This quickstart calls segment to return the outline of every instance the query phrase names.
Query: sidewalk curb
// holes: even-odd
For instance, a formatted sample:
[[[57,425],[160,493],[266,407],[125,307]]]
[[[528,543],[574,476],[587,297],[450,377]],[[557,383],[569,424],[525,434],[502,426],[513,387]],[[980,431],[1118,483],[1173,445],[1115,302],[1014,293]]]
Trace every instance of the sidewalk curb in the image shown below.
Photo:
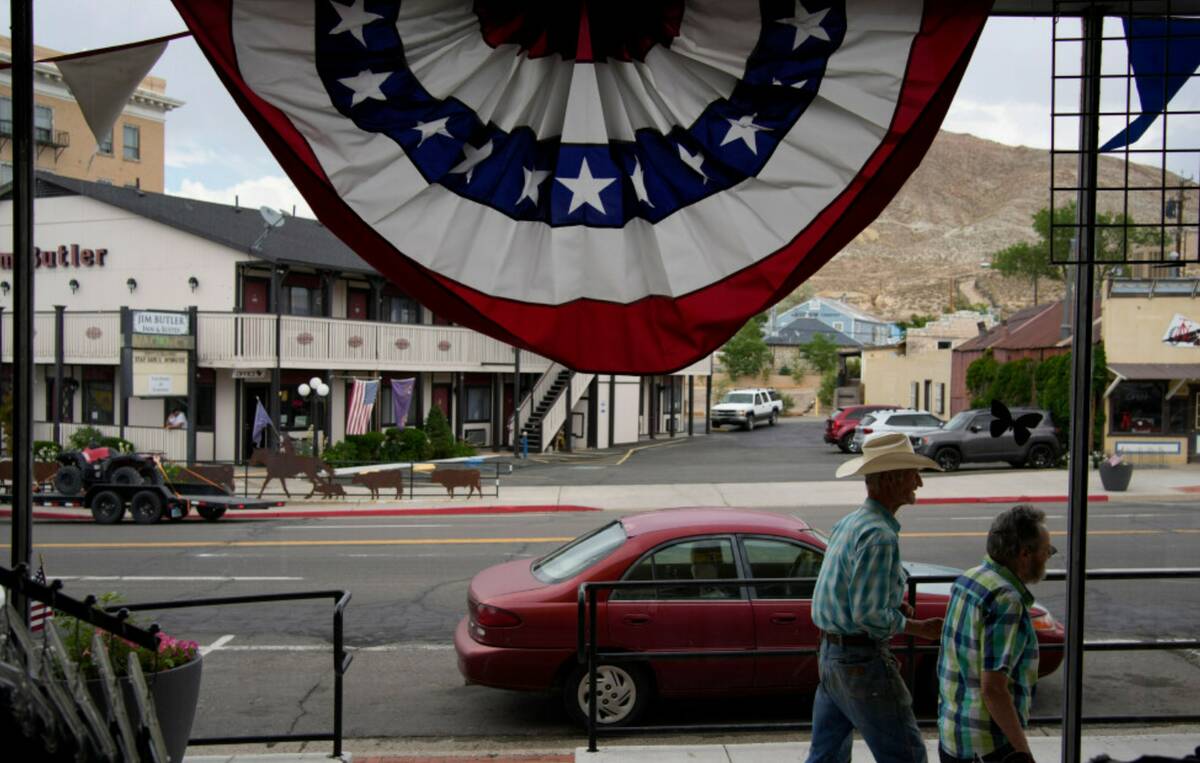
[[[593,507],[574,505],[530,505],[526,506],[500,505],[501,506],[400,508],[388,509],[327,509],[275,511],[233,511],[224,515],[220,521],[246,519],[366,517],[430,516],[451,515],[597,512],[603,510]],[[93,521],[87,509],[76,509],[79,513],[69,513],[51,510],[45,511],[34,508],[33,519]],[[189,513],[184,522],[208,521],[197,515]],[[11,517],[12,510],[0,508],[0,518]]]
[[[952,497],[940,498],[918,498],[915,505],[946,505],[979,503],[983,504],[1000,503],[1066,503],[1070,500],[1068,495],[1015,495],[1013,496],[985,496],[969,498],[956,498]],[[1106,494],[1087,495],[1087,501],[1094,503],[1108,502],[1111,498]]]

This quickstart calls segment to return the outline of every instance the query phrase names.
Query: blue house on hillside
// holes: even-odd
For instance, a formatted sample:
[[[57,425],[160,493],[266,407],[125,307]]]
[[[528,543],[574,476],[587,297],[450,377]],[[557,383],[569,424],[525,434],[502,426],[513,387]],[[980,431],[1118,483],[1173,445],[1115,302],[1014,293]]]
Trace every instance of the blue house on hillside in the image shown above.
[[[802,318],[815,319],[865,346],[885,345],[899,342],[903,336],[902,330],[895,324],[874,316],[841,301],[822,297],[815,297],[776,316],[775,333],[782,332],[792,322]],[[769,323],[763,330],[770,332]]]

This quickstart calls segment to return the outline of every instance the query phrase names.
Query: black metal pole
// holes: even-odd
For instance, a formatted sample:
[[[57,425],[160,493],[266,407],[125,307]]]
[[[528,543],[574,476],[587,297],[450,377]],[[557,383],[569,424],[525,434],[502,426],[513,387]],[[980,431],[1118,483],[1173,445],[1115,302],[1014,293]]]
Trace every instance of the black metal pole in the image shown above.
[[[1079,763],[1081,756],[1082,696],[1085,619],[1084,615],[1087,531],[1088,454],[1091,436],[1092,330],[1096,197],[1101,59],[1103,16],[1098,10],[1091,10],[1082,17],[1083,36],[1079,147],[1079,169],[1080,191],[1077,206],[1077,244],[1074,270],[1071,417],[1067,528],[1068,540],[1068,587],[1063,717],[1063,762]]]
[[[694,436],[694,408],[695,392],[694,375],[688,375],[687,428],[688,437]]]
[[[563,426],[564,436],[564,450],[570,453],[573,449],[572,444],[573,436],[572,407],[571,403],[572,391],[572,376],[568,376],[564,395],[565,415],[565,421]]]
[[[513,407],[512,446],[514,458],[519,458],[520,454],[520,447],[519,443],[520,435],[521,378],[520,365],[520,349],[514,347],[514,373],[513,396]]]
[[[704,417],[705,421],[705,434],[711,434],[711,430],[712,378],[711,373],[705,377],[705,413]]]
[[[609,375],[608,394],[608,401],[607,405],[608,411],[608,440],[607,447],[614,447],[615,431],[615,375]]]
[[[188,306],[189,332],[192,339],[192,346],[188,350],[187,375],[188,381],[187,404],[187,425],[185,429],[186,445],[186,459],[189,466],[196,462],[197,433],[197,378],[198,328],[198,306]]]
[[[667,376],[669,387],[668,404],[669,408],[668,413],[668,432],[670,438],[675,438],[677,428],[676,421],[676,388],[677,376]]]
[[[272,270],[269,298],[271,309],[275,316],[275,356],[270,378],[270,399],[268,403],[268,411],[272,421],[272,425],[266,435],[268,444],[274,438],[277,448],[282,445],[277,428],[281,428],[280,414],[281,410],[280,395],[281,391],[282,319],[282,281],[285,271],[279,266],[274,266]]]
[[[54,391],[51,401],[53,420],[53,441],[61,446],[61,429],[62,413],[61,409],[63,377],[65,330],[65,305],[55,305],[55,329],[54,333],[55,349],[55,359],[54,372],[55,376]]]
[[[27,0],[11,0],[13,124],[13,213],[13,388],[12,427],[13,493],[11,535],[11,566],[28,565],[31,557],[32,527],[33,452],[34,304],[35,300],[33,249],[35,185],[33,131],[34,98],[33,85],[33,4]],[[28,597],[15,590],[11,601],[21,617],[28,622]]]

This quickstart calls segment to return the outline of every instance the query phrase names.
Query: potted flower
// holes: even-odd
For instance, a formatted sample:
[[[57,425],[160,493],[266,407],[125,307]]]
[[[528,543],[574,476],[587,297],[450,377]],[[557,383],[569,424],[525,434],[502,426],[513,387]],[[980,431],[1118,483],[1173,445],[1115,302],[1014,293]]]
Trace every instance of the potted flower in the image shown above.
[[[173,638],[160,631],[158,650],[150,650],[102,630],[99,637],[106,648],[110,661],[122,687],[126,706],[132,721],[137,722],[132,680],[128,676],[128,655],[135,655],[141,667],[154,702],[156,714],[172,763],[183,761],[198,702],[202,664],[198,643]],[[98,706],[103,710],[106,706],[92,649],[95,626],[56,612],[55,622],[68,655],[76,664]],[[101,606],[109,606],[118,599],[114,594],[101,596]]]
[[[1133,463],[1124,460],[1118,453],[1099,461],[1098,468],[1104,490],[1111,492],[1121,492],[1127,489],[1131,479],[1133,470]]]

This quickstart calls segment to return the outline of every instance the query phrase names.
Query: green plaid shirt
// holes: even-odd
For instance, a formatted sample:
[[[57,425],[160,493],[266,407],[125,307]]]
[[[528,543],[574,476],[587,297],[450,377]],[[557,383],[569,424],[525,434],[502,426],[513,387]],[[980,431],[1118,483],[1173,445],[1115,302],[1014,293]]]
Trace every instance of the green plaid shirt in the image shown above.
[[[812,621],[823,631],[845,635],[865,632],[875,639],[885,639],[904,630],[906,619],[899,610],[903,597],[907,576],[901,564],[899,549],[899,522],[882,504],[868,498],[860,508],[844,517],[834,525],[826,555],[819,572],[812,605]]]
[[[1028,610],[1035,599],[1012,571],[986,556],[981,565],[967,571],[957,579],[953,586],[942,633],[938,673],[940,690],[939,715],[940,744],[947,753],[960,758],[986,755],[1008,742],[984,705],[981,688],[982,673],[986,671],[1003,672],[1011,678],[1009,686],[1022,727],[1027,725],[1032,694],[1038,671],[1038,642]]]

